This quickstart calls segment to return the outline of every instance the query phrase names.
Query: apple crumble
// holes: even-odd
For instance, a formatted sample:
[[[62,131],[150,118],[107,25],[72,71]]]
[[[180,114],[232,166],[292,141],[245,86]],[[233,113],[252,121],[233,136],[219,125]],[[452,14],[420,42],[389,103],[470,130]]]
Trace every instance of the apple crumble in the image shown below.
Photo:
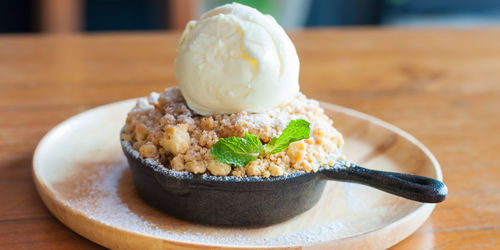
[[[215,114],[207,116],[198,115],[189,109],[179,89],[176,87],[167,89],[161,94],[153,92],[148,98],[139,98],[135,107],[129,112],[121,139],[129,141],[139,153],[142,158],[151,158],[168,168],[179,171],[187,171],[198,174],[206,173],[219,176],[258,176],[265,177],[286,175],[295,171],[317,171],[320,166],[326,167],[332,166],[341,155],[343,140],[342,136],[333,126],[333,122],[324,112],[317,101],[307,98],[301,93],[291,100],[269,111],[258,113],[241,112],[230,114]],[[310,122],[311,131],[310,138],[294,142],[283,152],[262,156],[242,167],[234,166],[217,161],[210,153],[210,149],[219,139],[232,136],[243,137],[245,132],[258,136],[262,143],[268,143],[270,139],[280,134],[290,121],[297,119],[302,119]]]

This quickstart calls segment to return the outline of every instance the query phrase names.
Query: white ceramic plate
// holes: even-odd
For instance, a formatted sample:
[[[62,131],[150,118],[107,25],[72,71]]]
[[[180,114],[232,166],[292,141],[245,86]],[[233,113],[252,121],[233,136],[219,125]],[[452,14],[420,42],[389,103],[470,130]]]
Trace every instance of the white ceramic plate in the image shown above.
[[[134,104],[134,99],[95,108],[68,119],[51,130],[41,141],[36,149],[33,161],[33,175],[39,194],[52,213],[67,226],[88,239],[108,248],[154,249],[159,248],[237,248],[328,247],[357,249],[362,248],[387,248],[409,236],[426,220],[434,208],[434,204],[424,204],[399,198],[365,186],[347,183],[329,182],[319,203],[310,210],[288,221],[275,225],[258,228],[227,228],[198,225],[173,218],[148,206],[137,196],[133,182],[119,144],[119,132],[124,123],[126,114]],[[439,164],[429,151],[412,136],[391,125],[359,112],[333,105],[323,103],[326,113],[335,120],[335,125],[344,136],[345,140],[344,152],[350,160],[368,168],[417,174],[442,180]]]

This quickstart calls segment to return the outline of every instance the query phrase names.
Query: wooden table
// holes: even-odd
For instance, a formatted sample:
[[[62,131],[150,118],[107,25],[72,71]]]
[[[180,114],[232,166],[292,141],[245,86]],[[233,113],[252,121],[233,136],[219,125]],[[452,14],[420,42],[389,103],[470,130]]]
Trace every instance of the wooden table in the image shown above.
[[[449,188],[449,198],[443,203],[438,205],[431,217],[416,233],[397,245],[396,249],[455,248],[500,248],[500,30],[449,30],[355,29],[297,31],[291,35],[301,59],[301,89],[307,96],[352,108],[381,118],[411,133],[427,145],[441,163],[445,182]],[[40,139],[49,129],[72,115],[103,104],[144,95],[176,84],[173,69],[173,61],[179,33],[126,33],[122,34],[98,34],[65,36],[17,35],[0,36],[0,248],[31,248],[35,249],[100,248],[93,243],[72,232],[51,215],[37,195],[31,176],[31,162],[34,149]]]

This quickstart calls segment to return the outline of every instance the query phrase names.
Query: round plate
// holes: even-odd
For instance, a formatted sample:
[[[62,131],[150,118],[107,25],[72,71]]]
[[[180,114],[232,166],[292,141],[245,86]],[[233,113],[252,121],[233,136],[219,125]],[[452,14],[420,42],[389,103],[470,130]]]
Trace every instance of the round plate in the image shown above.
[[[387,248],[409,236],[426,220],[434,208],[434,204],[424,204],[404,199],[367,187],[349,183],[329,182],[321,199],[312,209],[288,221],[271,226],[252,228],[229,228],[200,225],[173,218],[147,205],[138,197],[124,156],[121,151],[118,136],[127,114],[136,100],[128,100],[95,108],[68,119],[51,130],[41,141],[36,149],[33,161],[33,174],[37,189],[45,204],[56,217],[71,229],[92,241],[109,248],[155,249],[160,248],[212,248],[216,247],[247,248],[262,246],[273,248],[300,246],[305,247],[365,248]],[[348,159],[368,168],[417,174],[442,180],[440,167],[431,153],[412,136],[391,125],[359,112],[330,104],[323,103],[326,113],[333,118],[335,125],[345,137],[344,151]]]

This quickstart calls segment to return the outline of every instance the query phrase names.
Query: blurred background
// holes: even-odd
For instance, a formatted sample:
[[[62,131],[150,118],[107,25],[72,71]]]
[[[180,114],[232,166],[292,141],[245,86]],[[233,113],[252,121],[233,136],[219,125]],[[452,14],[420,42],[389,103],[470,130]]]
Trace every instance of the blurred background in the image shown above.
[[[219,5],[232,2],[239,2],[256,8],[264,13],[273,15],[281,25],[288,29],[299,29],[307,27],[331,26],[378,25],[428,26],[444,25],[449,26],[475,26],[496,25],[500,24],[500,0],[335,0],[244,0],[236,1],[214,0],[1,0],[0,5],[0,33],[28,33],[32,32],[49,33],[150,30],[183,29],[187,21],[196,18],[205,11]]]

